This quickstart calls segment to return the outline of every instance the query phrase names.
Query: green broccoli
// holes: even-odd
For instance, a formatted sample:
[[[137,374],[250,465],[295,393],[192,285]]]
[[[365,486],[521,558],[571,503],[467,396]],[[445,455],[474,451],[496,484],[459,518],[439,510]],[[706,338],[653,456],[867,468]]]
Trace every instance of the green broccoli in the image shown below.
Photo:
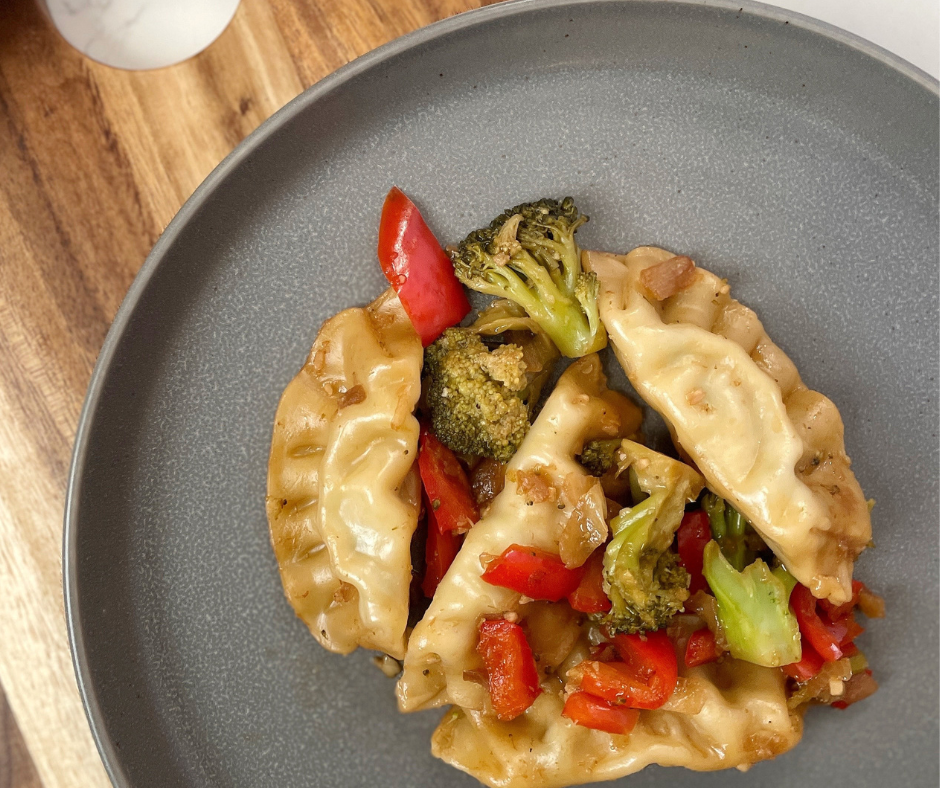
[[[497,299],[481,312],[471,328],[482,336],[484,343],[490,345],[501,343],[512,344],[522,348],[526,371],[527,384],[524,394],[531,418],[538,403],[541,391],[551,374],[559,355],[558,349],[541,327],[518,305],[505,299]]]
[[[442,442],[456,452],[494,458],[505,463],[512,457],[528,431],[530,411],[526,396],[528,382],[522,348],[514,344],[502,344],[490,351],[473,328],[450,328],[425,351],[425,400],[430,413],[434,432]]]
[[[681,609],[689,595],[689,575],[679,564],[677,555],[670,548],[684,513],[685,503],[696,500],[704,481],[691,467],[629,440],[621,441],[617,462],[621,470],[635,472],[637,485],[646,497],[632,506],[623,508],[610,523],[612,537],[604,554],[604,587],[613,607],[603,620],[610,631],[638,632],[662,627]]]
[[[789,596],[796,582],[782,566],[772,570],[759,558],[739,572],[729,562],[716,541],[712,540],[705,547],[703,573],[716,598],[719,619],[732,656],[763,666],[778,667],[799,661],[801,657],[801,639],[797,621],[789,606]]]
[[[593,440],[585,443],[579,459],[580,464],[586,468],[593,476],[601,477],[616,465],[617,455],[622,443],[622,439],[606,439],[602,440]]]
[[[470,233],[450,254],[459,280],[472,289],[516,302],[541,326],[565,356],[577,358],[602,349],[607,343],[606,331],[600,320],[597,307],[598,283],[595,274],[582,271],[579,248],[574,238],[575,231],[587,221],[569,197],[560,202],[550,198],[519,205],[503,213],[488,226]]]
[[[717,541],[724,555],[738,572],[755,560],[758,554],[769,549],[744,516],[729,503],[713,493],[707,492],[701,499],[702,507],[708,515],[713,538]]]

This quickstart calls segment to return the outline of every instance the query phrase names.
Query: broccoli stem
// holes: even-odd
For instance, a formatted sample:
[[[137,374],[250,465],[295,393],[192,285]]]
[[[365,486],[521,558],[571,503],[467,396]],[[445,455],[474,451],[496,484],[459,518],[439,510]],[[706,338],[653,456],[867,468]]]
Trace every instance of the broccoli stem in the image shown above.
[[[707,493],[702,499],[701,504],[709,517],[713,538],[717,540],[725,556],[737,571],[741,571],[749,564],[753,557],[749,552],[746,539],[748,522],[744,516],[722,498],[711,493]]]
[[[641,488],[637,474],[634,468],[631,466],[628,471],[628,476],[632,502],[634,506],[647,499],[648,494]]]
[[[482,280],[475,285],[478,290],[499,297],[508,297],[524,308],[529,315],[538,322],[563,354],[570,357],[579,357],[600,348],[585,348],[585,341],[595,339],[588,322],[576,301],[563,296],[553,284],[551,277],[545,269],[532,263],[537,271],[527,281],[508,265],[501,268],[498,273],[501,283],[494,283]],[[606,343],[606,334],[602,338]]]

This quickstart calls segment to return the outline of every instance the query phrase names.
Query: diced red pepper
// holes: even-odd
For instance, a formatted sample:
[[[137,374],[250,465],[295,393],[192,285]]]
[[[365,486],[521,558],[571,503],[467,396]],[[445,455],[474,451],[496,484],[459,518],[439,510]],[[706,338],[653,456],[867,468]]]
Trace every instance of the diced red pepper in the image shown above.
[[[847,648],[856,638],[866,630],[856,620],[854,613],[851,613],[840,621],[846,627],[846,633],[840,642],[840,646],[843,652],[844,657],[847,652]]]
[[[575,611],[591,614],[608,612],[613,605],[604,590],[603,583],[603,569],[604,547],[599,547],[587,560],[584,565],[582,578],[577,588],[568,595],[568,602]]]
[[[859,648],[853,643],[851,642],[842,647],[843,653],[843,658],[851,658],[859,654],[860,652]]]
[[[704,553],[705,547],[712,538],[710,523],[707,513],[703,509],[685,513],[677,533],[677,549],[680,563],[690,575],[690,596],[700,590],[708,592],[709,586],[703,575]]]
[[[639,711],[622,705],[615,705],[585,692],[574,692],[566,700],[561,714],[578,725],[615,734],[625,735],[632,731],[639,717]]]
[[[800,682],[804,682],[816,676],[820,671],[824,664],[824,660],[805,638],[802,642],[802,649],[801,658],[798,662],[785,665],[782,668],[786,675]]]
[[[457,530],[466,532],[479,518],[479,512],[473,496],[467,476],[455,454],[437,438],[426,425],[421,430],[418,463],[420,476],[438,529],[442,532]]]
[[[674,649],[664,631],[648,632],[645,636],[620,634],[614,637],[614,644],[623,662],[612,662],[586,661],[581,664],[581,689],[606,701],[641,709],[659,709],[669,698],[676,688],[678,677],[678,666]]]
[[[687,667],[694,667],[716,661],[722,653],[718,646],[714,635],[707,627],[691,633],[686,648],[684,660]]]
[[[658,706],[650,706],[646,708],[656,708],[670,698],[676,687],[678,676],[678,665],[674,646],[664,630],[659,630],[640,634],[617,634],[613,639],[614,645],[621,657],[638,675],[648,679],[648,685],[651,691],[649,702],[658,702]]]
[[[424,346],[428,346],[448,327],[458,324],[471,310],[463,287],[455,275],[451,261],[427,225],[414,203],[397,187],[393,187],[387,195],[383,206],[378,235],[378,257],[384,273],[397,294]]]
[[[463,537],[453,531],[441,532],[435,522],[435,516],[427,502],[426,507],[428,522],[428,533],[426,545],[426,569],[422,584],[422,591],[427,598],[432,598],[438,586],[458,553]]]
[[[494,711],[499,719],[506,721],[514,719],[528,709],[542,691],[533,655],[522,628],[517,624],[503,619],[485,620],[481,623],[477,648],[487,670],[489,691]]]
[[[841,644],[847,633],[847,627],[840,623],[830,623],[823,620],[817,611],[817,601],[803,584],[797,584],[793,589],[790,599],[790,605],[797,619],[804,642],[808,641],[811,645],[826,662],[840,659],[843,655]]]
[[[552,601],[557,601],[569,595],[578,587],[583,573],[581,569],[568,569],[558,555],[536,548],[514,544],[504,550],[501,555],[490,561],[482,575],[482,579],[490,584],[510,589],[533,599]]]

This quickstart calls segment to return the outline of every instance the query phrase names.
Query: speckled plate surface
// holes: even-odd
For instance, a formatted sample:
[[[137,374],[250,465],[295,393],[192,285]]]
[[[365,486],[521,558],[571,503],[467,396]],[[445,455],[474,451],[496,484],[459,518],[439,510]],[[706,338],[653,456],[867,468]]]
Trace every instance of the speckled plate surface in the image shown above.
[[[363,652],[345,659],[322,651],[284,601],[264,515],[266,463],[273,416],[282,389],[299,368],[323,319],[343,307],[366,303],[385,286],[374,255],[381,199],[393,183],[411,193],[442,240],[455,240],[511,203],[546,195],[572,194],[592,220],[580,233],[583,246],[623,251],[645,242],[680,250],[725,277],[799,366],[805,380],[840,405],[857,476],[878,505],[874,514],[876,548],[864,556],[857,573],[887,596],[890,613],[861,639],[883,687],[875,697],[846,711],[813,710],[801,747],[748,773],[697,774],[653,767],[628,780],[630,786],[936,786],[938,781],[938,383],[938,98],[936,82],[871,45],[796,15],[740,2],[525,2],[493,6],[419,31],[358,60],[306,92],[253,134],[200,187],[160,239],[128,294],[103,348],[79,427],[66,516],[65,591],[77,675],[95,735],[115,786],[126,787],[472,786],[475,782],[430,757],[428,740],[439,713],[398,714],[391,686]]]

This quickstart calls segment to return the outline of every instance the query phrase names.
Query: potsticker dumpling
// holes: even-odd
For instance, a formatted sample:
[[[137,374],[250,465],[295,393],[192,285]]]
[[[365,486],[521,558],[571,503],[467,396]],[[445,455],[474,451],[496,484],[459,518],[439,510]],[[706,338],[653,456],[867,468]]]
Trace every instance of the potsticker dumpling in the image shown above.
[[[360,646],[383,651],[399,659],[404,656],[411,576],[410,543],[419,515],[420,485],[415,466],[419,425],[413,414],[420,394],[422,345],[396,295],[390,289],[366,308],[346,309],[325,322],[302,369],[285,389],[277,410],[269,462],[267,508],[271,537],[287,598],[320,643],[329,650],[345,654]]]
[[[842,420],[835,405],[823,395],[806,387],[790,359],[770,340],[755,313],[730,297],[727,283],[684,258],[654,247],[640,247],[623,256],[588,251],[584,255],[585,268],[596,273],[600,283],[599,309],[616,354],[638,394],[665,418],[679,447],[695,462],[711,489],[742,512],[794,576],[818,597],[840,604],[850,600],[853,563],[872,538],[868,508],[845,451]]]
[[[523,622],[539,671],[541,693],[525,712],[512,721],[500,721],[489,708],[453,708],[445,715],[432,739],[432,753],[489,785],[501,788],[546,788],[613,779],[638,771],[651,763],[703,771],[746,766],[783,753],[797,744],[802,734],[802,711],[790,711],[783,671],[725,657],[723,661],[687,669],[682,658],[677,658],[679,677],[675,691],[660,709],[640,711],[635,727],[625,736],[579,726],[562,715],[566,694],[582,687],[582,662],[597,659],[590,646],[606,639],[599,622],[572,613],[567,603],[528,602],[512,610]],[[703,482],[689,466],[625,439],[621,445],[619,462],[637,474],[640,489],[665,491],[677,497],[678,512],[662,516],[681,519],[685,502],[696,498]],[[678,655],[684,655],[690,633],[705,626],[697,615],[679,614],[670,621],[669,632]]]
[[[557,552],[566,531],[591,532],[596,547],[606,540],[606,502],[599,483],[575,460],[587,440],[621,437],[635,433],[641,421],[641,411],[624,396],[607,389],[599,358],[592,354],[573,363],[561,377],[507,468],[505,488],[492,502],[484,517],[469,530],[459,553],[439,585],[426,613],[411,634],[397,691],[401,710],[410,711],[450,704],[484,711],[489,703],[489,691],[479,675],[483,665],[476,649],[481,621],[487,616],[541,616],[551,620],[552,641],[539,667],[561,662],[581,634],[576,615],[566,605],[522,604],[519,593],[483,582],[481,556],[498,555],[514,543]],[[582,564],[590,550],[579,557]]]
[[[650,764],[681,766],[698,771],[743,767],[782,754],[796,745],[802,736],[802,715],[788,710],[784,674],[779,670],[728,659],[688,670],[680,664],[680,685],[672,699],[662,709],[642,711],[634,729],[627,735],[612,734],[576,725],[561,715],[565,700],[560,689],[546,689],[523,715],[506,723],[483,711],[454,708],[447,712],[432,737],[432,753],[449,764],[468,773],[492,788],[554,788],[613,779],[637,772]],[[581,645],[577,660],[589,658],[586,640]]]

